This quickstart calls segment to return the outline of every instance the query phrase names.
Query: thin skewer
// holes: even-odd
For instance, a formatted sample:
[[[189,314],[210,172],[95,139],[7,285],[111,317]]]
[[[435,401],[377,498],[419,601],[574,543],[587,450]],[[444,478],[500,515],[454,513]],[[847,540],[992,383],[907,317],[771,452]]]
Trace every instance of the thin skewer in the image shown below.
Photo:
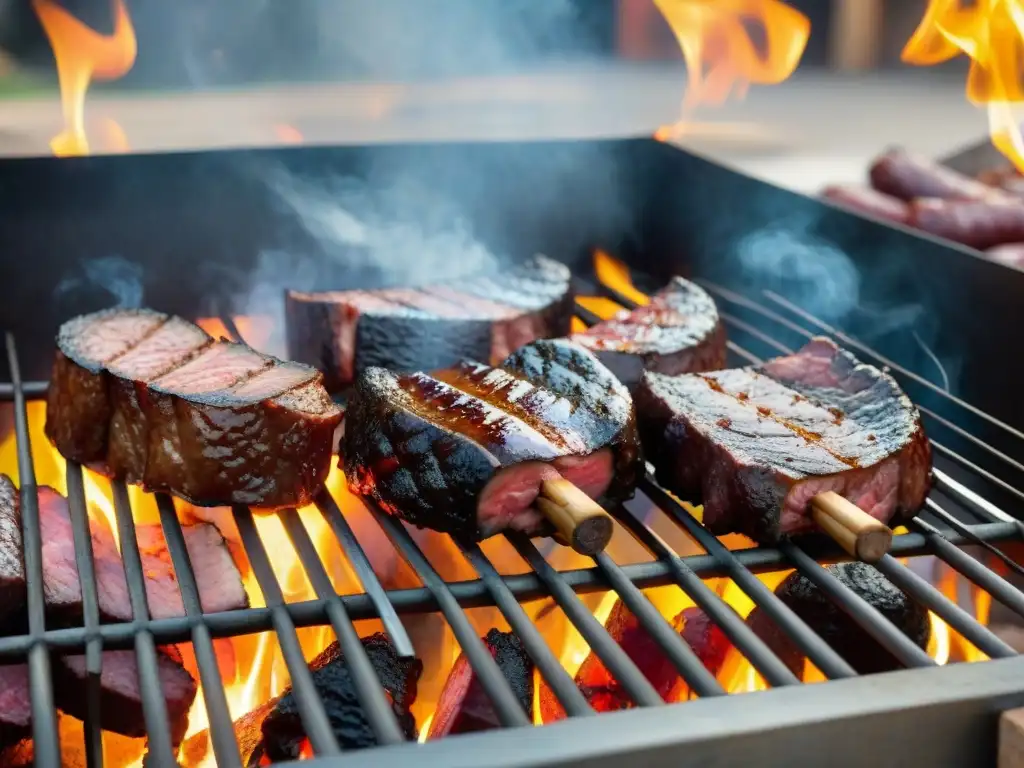
[[[543,480],[540,493],[535,502],[536,507],[556,528],[556,540],[586,556],[596,555],[607,547],[613,532],[613,522],[611,516],[591,498],[565,478]]]

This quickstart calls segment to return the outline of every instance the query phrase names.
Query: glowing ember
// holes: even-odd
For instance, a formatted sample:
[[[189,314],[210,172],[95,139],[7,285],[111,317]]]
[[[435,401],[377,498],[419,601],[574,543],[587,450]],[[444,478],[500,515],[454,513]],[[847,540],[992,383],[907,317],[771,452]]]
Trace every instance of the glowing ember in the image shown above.
[[[1019,0],[976,0],[968,4],[961,0],[930,0],[923,19],[902,52],[903,62],[925,66],[945,62],[963,53],[971,59],[965,95],[975,105],[987,105],[990,133],[993,144],[1024,173],[1024,142],[1020,132],[1021,104],[1024,99],[1021,64],[1024,53],[1024,4]]]
[[[688,83],[683,102],[681,120],[674,125],[661,127],[655,136],[663,141],[686,132],[688,115],[699,105],[722,105],[731,95],[742,99],[750,84],[779,84],[791,76],[800,61],[810,33],[810,22],[802,13],[778,0],[654,0],[678,40],[688,70]]]
[[[134,30],[123,0],[113,0],[114,29],[112,35],[103,35],[88,27],[53,0],[33,0],[33,7],[51,44],[57,66],[65,128],[51,142],[50,146],[56,156],[89,155],[84,115],[85,96],[92,79],[114,80],[124,76],[134,65],[137,48]],[[111,120],[106,120],[104,131],[108,148],[122,150],[128,147],[123,129]]]

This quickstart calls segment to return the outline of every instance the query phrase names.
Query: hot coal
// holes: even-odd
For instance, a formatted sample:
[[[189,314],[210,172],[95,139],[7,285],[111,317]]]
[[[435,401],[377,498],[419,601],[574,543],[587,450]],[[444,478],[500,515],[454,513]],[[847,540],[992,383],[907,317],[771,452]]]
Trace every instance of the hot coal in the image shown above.
[[[826,596],[818,586],[799,573],[793,573],[776,587],[775,594],[835,650],[861,675],[904,668],[899,661]],[[857,562],[828,566],[827,570],[841,582],[874,607],[887,619],[922,649],[927,649],[930,636],[930,621],[926,608],[908,596],[871,566]],[[747,623],[797,677],[803,674],[805,656],[799,649],[760,608],[755,608],[747,618]]]
[[[620,600],[615,603],[606,625],[606,630],[654,687],[665,702],[672,703],[685,699],[689,694],[689,688],[660,647],[643,628],[633,613]],[[672,626],[689,645],[708,671],[715,675],[719,672],[731,645],[727,638],[702,610],[693,606],[684,610],[673,619]],[[607,669],[596,653],[590,652],[575,675],[575,683],[596,711],[606,712],[632,708],[634,703],[620,683]],[[542,683],[540,694],[541,715],[545,724],[565,718],[564,709],[546,683]]]
[[[423,527],[480,539],[510,528],[533,534],[548,531],[546,521],[532,505],[544,479],[564,476],[593,498],[620,500],[630,496],[642,465],[631,397],[625,387],[591,353],[570,341],[537,341],[518,350],[496,369],[471,361],[435,375],[419,373],[402,376],[376,367],[361,373],[348,409],[341,451],[352,491],[374,498],[384,510]]]
[[[644,370],[673,375],[720,369],[726,365],[726,334],[714,301],[704,290],[692,282],[676,277],[668,286],[653,296],[649,304],[630,311],[623,311],[580,334],[573,335],[572,340],[590,350],[632,391],[639,383]]]
[[[658,481],[682,498],[704,505],[703,522],[715,535],[738,532],[762,542],[775,542],[782,536],[816,530],[809,506],[813,495],[833,490],[881,521],[905,520],[919,512],[932,482],[931,451],[917,410],[890,375],[863,363],[827,339],[817,337],[796,353],[771,360],[762,366],[675,377],[647,373],[636,397],[645,450],[655,465]]]
[[[460,654],[449,674],[439,698],[427,738],[432,739],[454,734],[488,730],[500,727],[501,723],[488,697],[464,654]],[[534,666],[521,641],[514,633],[491,629],[483,640],[527,716],[532,714]]]
[[[368,291],[288,292],[286,304],[289,356],[323,370],[329,391],[337,391],[349,386],[362,371],[375,366],[403,373],[444,368],[468,357],[496,364],[518,347],[539,338],[564,336],[569,333],[574,299],[566,266],[539,255],[499,275],[482,275],[441,285]]]
[[[78,317],[62,325],[57,339],[58,349],[48,394],[46,433],[64,457],[152,491],[169,491],[199,506],[238,504],[272,507],[307,504],[322,487],[328,471],[334,431],[342,416],[321,385],[322,376],[312,368],[263,355],[246,346],[215,340],[186,320],[146,310],[111,310]]]
[[[100,680],[101,699],[100,722],[103,729],[132,737],[147,736],[136,654],[133,649],[103,652]],[[175,744],[181,741],[187,729],[189,711],[195,699],[197,688],[196,681],[182,665],[180,655],[174,647],[168,646],[157,649],[157,664],[163,699],[167,709],[170,731]],[[87,691],[90,684],[84,655],[60,657],[53,665],[55,703],[62,711],[84,720],[87,715]]]
[[[24,611],[26,596],[26,586],[22,539],[22,525],[18,492],[8,476],[0,474],[0,626],[10,626],[11,622],[18,623],[18,618]]]

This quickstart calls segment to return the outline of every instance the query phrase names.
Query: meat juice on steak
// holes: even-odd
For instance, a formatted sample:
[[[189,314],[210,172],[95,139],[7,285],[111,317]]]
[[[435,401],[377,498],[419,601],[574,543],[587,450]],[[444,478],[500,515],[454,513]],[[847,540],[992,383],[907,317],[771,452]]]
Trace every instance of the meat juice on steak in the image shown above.
[[[689,694],[689,688],[672,663],[623,602],[617,600],[604,627],[653,686],[665,702],[672,703],[685,699]],[[707,670],[714,675],[720,671],[731,644],[721,631],[700,608],[690,607],[679,613],[672,621],[672,626],[688,644]],[[597,654],[591,651],[584,660],[573,680],[596,712],[606,712],[632,708],[634,703],[619,681],[609,672]],[[544,723],[550,723],[565,718],[565,710],[546,683],[542,681],[539,693],[541,716]]]
[[[348,388],[362,370],[376,366],[403,373],[444,368],[468,357],[496,364],[517,348],[539,338],[564,336],[569,333],[574,299],[567,267],[546,257],[538,255],[498,276],[481,275],[440,285],[399,289],[334,291],[311,293],[288,291],[286,303],[289,356],[323,371],[328,389],[333,392]]]
[[[654,463],[659,482],[684,499],[704,503],[703,523],[716,535],[739,532],[765,544],[775,542],[782,536],[816,530],[809,506],[812,496],[834,490],[882,522],[907,520],[919,511],[931,486],[931,452],[917,409],[888,374],[861,362],[826,338],[816,338],[794,354],[768,361],[763,366],[672,377],[647,372],[635,398],[645,450]]]
[[[531,534],[547,533],[549,526],[533,505],[543,480],[562,475],[592,497],[617,501],[630,497],[642,465],[632,401],[627,389],[587,350],[566,340],[541,340],[521,348],[496,368],[469,361],[435,376],[420,373],[401,376],[379,368],[366,369],[359,377],[346,414],[346,427],[340,448],[351,490],[373,498],[386,511],[419,526],[481,539],[510,527]]]
[[[24,612],[26,597],[26,587],[22,535],[22,526],[18,491],[8,476],[0,474],[0,628],[20,625],[20,617]]]
[[[487,730],[500,727],[501,723],[490,700],[465,656],[461,652],[447,678],[439,698],[430,726],[428,740],[455,734]],[[534,665],[517,635],[492,628],[482,640],[515,694],[525,714],[531,717],[534,691]]]
[[[860,674],[867,674],[902,669],[903,665],[843,610],[836,606],[818,586],[801,574],[794,572],[779,584],[774,593]],[[885,578],[877,569],[864,563],[854,562],[828,566],[827,570],[841,582],[871,605],[923,650],[927,649],[931,631],[930,620],[926,608],[911,598]],[[759,608],[755,607],[747,619],[748,625],[798,677],[803,675],[805,656],[783,631]]]
[[[282,694],[235,721],[234,727],[244,765],[254,767],[271,762],[299,759],[306,737],[294,696],[290,688]],[[315,688],[323,703],[332,729],[343,751],[377,746],[377,739],[359,702],[354,684],[339,645],[335,641],[309,664]],[[417,730],[411,707],[415,702],[422,663],[419,659],[401,659],[385,634],[376,633],[361,640],[373,668],[388,697],[406,739],[417,739]],[[189,738],[183,746],[183,755],[191,762],[197,762],[209,752],[209,732],[205,731]]]
[[[726,365],[726,332],[714,301],[700,286],[676,276],[666,287],[653,296],[648,304],[629,311],[625,310],[579,334],[573,334],[572,339],[592,352],[632,391],[638,385],[645,370],[671,375],[720,369]]]
[[[76,318],[62,325],[47,403],[46,433],[64,457],[85,464],[109,476],[153,490],[171,492],[199,506],[242,504],[266,507],[299,506],[308,503],[322,487],[329,468],[334,431],[342,412],[329,398],[316,369],[263,355],[244,345],[214,340],[191,322],[147,310],[109,310]]]

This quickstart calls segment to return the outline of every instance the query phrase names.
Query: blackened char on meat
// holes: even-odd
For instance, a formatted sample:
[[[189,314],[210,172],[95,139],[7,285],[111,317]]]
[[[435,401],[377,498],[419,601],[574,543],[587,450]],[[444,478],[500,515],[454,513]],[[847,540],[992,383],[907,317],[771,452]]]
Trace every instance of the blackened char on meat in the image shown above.
[[[671,375],[716,370],[726,365],[726,332],[714,301],[700,286],[676,276],[666,287],[652,297],[648,304],[629,311],[625,310],[579,334],[573,335],[572,339],[592,351],[632,391],[638,385],[645,370]]]
[[[717,535],[738,531],[766,544],[782,536],[815,530],[808,504],[814,495],[831,489],[882,521],[907,519],[919,512],[932,482],[931,454],[918,411],[890,375],[861,362],[826,338],[815,338],[796,353],[769,361],[762,366],[674,377],[647,372],[637,394],[638,417],[645,447],[663,486],[689,501],[704,503],[704,524]]]
[[[685,699],[689,694],[689,688],[672,663],[621,600],[616,602],[605,626],[608,632],[653,686],[665,702],[672,703]],[[706,669],[713,674],[719,673],[731,644],[726,637],[701,609],[692,606],[679,613],[672,621],[672,626],[689,645]],[[632,708],[634,703],[617,678],[610,673],[597,655],[591,650],[575,676],[575,683],[596,711],[605,712]],[[566,711],[546,683],[542,681],[539,693],[541,716],[544,724],[563,719]]]
[[[289,356],[322,370],[329,391],[336,392],[349,386],[360,372],[372,366],[404,373],[449,367],[465,357],[496,364],[518,347],[539,338],[564,336],[569,333],[574,299],[570,285],[570,273],[564,265],[539,255],[499,275],[481,275],[440,285],[366,291],[356,290],[309,293],[289,291],[286,302]]]
[[[359,700],[354,684],[339,645],[335,642],[309,663],[315,687],[325,707],[331,727],[342,749],[350,750],[376,746],[377,740]],[[361,640],[381,684],[392,702],[392,708],[407,739],[414,740],[417,736],[416,724],[410,709],[416,698],[418,682],[423,663],[417,659],[401,659],[385,635],[377,633]],[[273,761],[298,759],[305,734],[294,693],[289,688],[272,706],[261,723],[262,741],[248,758],[250,765],[260,764],[258,759],[265,757]]]
[[[198,327],[182,319],[146,310],[109,310],[75,318],[61,326],[55,363],[48,393],[46,433],[64,457],[154,491],[169,491],[199,506],[238,504],[270,507],[306,505],[321,488],[329,469],[333,433],[342,416],[321,385],[321,375],[312,368],[263,355],[244,345],[214,340]]]
[[[18,492],[8,476],[0,474],[0,627],[11,627],[12,623],[16,625],[25,605],[26,595],[26,586],[22,539],[22,525]]]
[[[562,475],[593,498],[623,499],[631,496],[642,462],[630,393],[590,352],[566,340],[542,340],[520,348],[497,368],[468,362],[433,376],[423,373],[400,376],[380,368],[361,373],[348,409],[341,453],[351,489],[376,500],[384,510],[421,526],[480,539],[510,527],[530,534],[548,531],[546,521],[532,505],[544,480]]]
[[[836,606],[817,585],[799,573],[793,573],[780,583],[774,593],[861,675],[901,669],[903,665],[844,611]],[[919,647],[926,651],[932,628],[927,610],[889,581],[875,568],[862,563],[844,563],[826,567],[832,575],[875,608]],[[805,656],[783,631],[759,608],[755,608],[747,618],[748,625],[798,677],[803,674]]]
[[[427,738],[434,739],[449,735],[493,729],[502,726],[490,700],[464,654],[460,654],[449,674],[439,698]],[[483,640],[524,711],[529,717],[532,711],[534,684],[534,665],[517,635],[492,628]]]

